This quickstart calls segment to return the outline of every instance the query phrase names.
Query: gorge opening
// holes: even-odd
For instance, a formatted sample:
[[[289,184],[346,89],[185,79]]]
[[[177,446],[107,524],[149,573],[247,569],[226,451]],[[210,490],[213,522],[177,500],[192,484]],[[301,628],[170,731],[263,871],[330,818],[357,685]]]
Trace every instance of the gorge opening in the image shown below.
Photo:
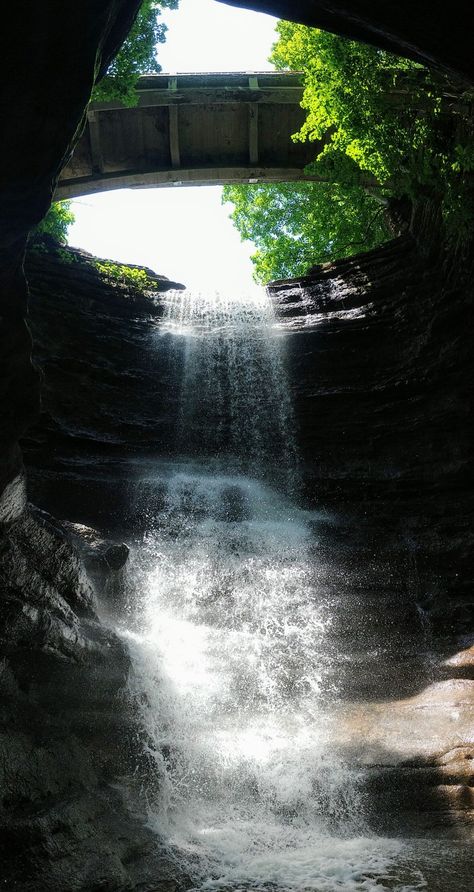
[[[356,27],[361,4],[351,0],[351,15],[334,2],[335,30],[375,35],[376,49],[283,22],[275,65],[303,67],[314,88],[304,142],[292,143],[292,116],[300,75],[261,72],[259,60],[246,55],[245,72],[225,74],[225,61],[251,44],[250,12],[242,37],[231,27],[219,38],[198,11],[224,4],[187,0],[195,75],[150,74],[130,85],[112,59],[138,8],[138,0],[64,1],[62,12],[47,3],[38,14],[17,4],[19,42],[8,41],[2,207],[2,381],[0,529],[0,702],[0,880],[17,892],[470,892],[472,882],[473,700],[472,575],[472,269],[472,92],[463,77],[469,69],[454,5],[439,43],[440,21],[400,6],[381,13],[373,3]],[[174,182],[177,188],[82,195],[68,246],[61,207],[52,229],[33,228],[47,207],[63,167],[66,187]],[[235,227],[258,248],[254,269],[265,290],[252,285],[249,242],[231,259],[221,240],[228,220],[214,186],[206,192],[179,183],[221,181],[227,182]],[[317,145],[330,151],[312,163],[309,182],[279,183],[283,167]],[[321,14],[319,2],[254,1],[256,6],[304,18]],[[217,73],[198,71],[229,40]],[[439,67],[418,68],[439,47]],[[144,0],[140,15],[153,15],[154,4]],[[385,52],[408,47],[409,59]]]

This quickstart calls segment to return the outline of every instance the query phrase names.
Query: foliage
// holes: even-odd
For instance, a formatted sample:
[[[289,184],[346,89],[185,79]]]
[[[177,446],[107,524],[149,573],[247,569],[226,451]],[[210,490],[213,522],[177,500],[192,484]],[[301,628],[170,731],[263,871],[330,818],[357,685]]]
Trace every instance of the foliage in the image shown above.
[[[304,91],[302,106],[307,112],[307,117],[295,139],[325,142],[319,159],[333,162],[337,171],[345,155],[362,170],[372,173],[380,183],[388,184],[399,193],[406,191],[413,174],[413,160],[431,135],[431,124],[440,107],[439,90],[432,75],[417,63],[397,57],[388,52],[316,29],[283,21],[277,24],[279,38],[272,50],[271,60],[278,69],[288,68],[303,71]]]
[[[451,164],[451,169],[447,177],[443,205],[443,215],[449,240],[456,245],[472,242],[474,231],[474,184],[473,180],[474,164],[474,120],[471,118],[464,121],[464,133],[454,147],[453,160]]]
[[[71,210],[71,201],[63,200],[65,201],[53,202],[48,212],[41,222],[37,225],[31,234],[30,239],[32,247],[37,248],[45,241],[45,237],[59,244],[66,244],[69,226],[70,227],[75,219],[74,214]]]
[[[390,235],[384,216],[385,204],[359,186],[307,181],[298,183],[237,185],[224,187],[222,200],[231,202],[235,205],[231,217],[243,240],[251,240],[258,250],[252,257],[255,281],[264,283],[274,278],[282,278],[303,274],[311,264],[322,262],[376,246]]]
[[[110,281],[119,284],[131,287],[139,291],[156,288],[156,284],[144,268],[130,266],[109,261],[104,261],[96,260],[95,265],[103,277]]]
[[[299,70],[303,73],[305,121],[293,139],[315,142],[315,160],[306,170],[322,181],[280,185],[265,184],[225,187],[222,198],[235,204],[231,217],[243,239],[253,240],[257,249],[253,257],[255,278],[263,283],[271,278],[300,275],[312,264],[375,247],[392,234],[383,205],[393,198],[432,198],[441,202],[450,240],[467,239],[473,228],[472,173],[474,166],[474,143],[469,122],[462,119],[461,106],[472,107],[472,99],[461,85],[448,82],[444,76],[382,50],[295,23],[279,22],[277,28],[279,38],[273,48],[271,60],[277,68]],[[463,129],[469,133],[462,140],[458,134]]]
[[[112,62],[103,78],[94,89],[92,99],[102,101],[118,99],[125,105],[134,106],[137,101],[135,86],[140,75],[146,73],[159,73],[161,69],[156,57],[156,45],[165,42],[167,26],[159,20],[161,8],[175,9],[178,5],[178,0],[143,0],[139,13],[129,34],[116,57]]]

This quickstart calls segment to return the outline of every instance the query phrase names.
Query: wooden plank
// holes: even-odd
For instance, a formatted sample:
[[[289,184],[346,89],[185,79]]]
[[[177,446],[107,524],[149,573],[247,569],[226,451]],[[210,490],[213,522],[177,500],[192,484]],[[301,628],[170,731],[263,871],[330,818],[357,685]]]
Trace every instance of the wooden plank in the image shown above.
[[[303,94],[302,86],[276,87],[265,87],[252,90],[247,87],[238,88],[230,86],[217,88],[196,88],[169,90],[147,90],[138,93],[138,108],[187,104],[195,105],[206,104],[224,104],[237,101],[246,102],[252,101],[271,104],[299,104]],[[90,107],[97,112],[103,112],[121,109],[125,112],[127,111],[118,99],[106,102],[93,102]]]
[[[171,165],[174,170],[181,166],[179,140],[179,110],[177,106],[169,106],[169,140],[171,161]]]

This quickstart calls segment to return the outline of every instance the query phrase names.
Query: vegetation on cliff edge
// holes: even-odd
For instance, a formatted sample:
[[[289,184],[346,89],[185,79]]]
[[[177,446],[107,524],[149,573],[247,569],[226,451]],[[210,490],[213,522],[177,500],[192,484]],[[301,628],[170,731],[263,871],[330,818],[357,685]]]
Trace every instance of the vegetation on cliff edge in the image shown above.
[[[48,212],[41,222],[35,227],[30,236],[30,245],[33,249],[40,250],[44,248],[46,243],[52,240],[59,245],[65,245],[67,241],[68,230],[74,221],[75,217],[71,209],[71,201],[67,200],[57,202],[53,202]]]

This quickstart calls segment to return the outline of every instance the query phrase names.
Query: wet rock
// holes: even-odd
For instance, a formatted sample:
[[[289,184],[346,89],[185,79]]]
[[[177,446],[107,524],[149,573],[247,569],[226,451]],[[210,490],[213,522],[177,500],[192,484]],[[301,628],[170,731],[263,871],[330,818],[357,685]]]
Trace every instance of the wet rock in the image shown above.
[[[0,525],[6,526],[20,517],[25,510],[27,502],[26,485],[26,480],[23,471],[7,484],[0,496]]]
[[[62,524],[74,538],[80,551],[81,556],[88,571],[106,576],[123,569],[128,559],[129,549],[125,543],[117,543],[102,537],[98,531],[85,525],[66,521]]]
[[[98,531],[85,525],[65,521],[64,525],[77,547],[85,567],[103,607],[114,612],[120,611],[126,606],[128,591],[124,572],[129,556],[129,547],[123,542],[119,543],[102,537]]]
[[[444,781],[452,784],[459,785],[461,781],[466,785],[470,787],[474,787],[474,744],[460,744],[453,749],[441,755],[438,759],[438,764],[440,767],[440,774]]]
[[[461,677],[474,680],[474,644],[448,657],[443,663],[443,667],[450,676]]]
[[[355,548],[373,540],[375,548],[392,549],[392,564],[402,566],[410,559],[416,578],[411,595],[440,634],[468,634],[473,620],[472,557],[474,543],[471,519],[474,508],[469,431],[472,421],[473,354],[464,333],[473,325],[474,297],[471,278],[472,252],[463,266],[454,269],[446,249],[440,249],[436,209],[426,206],[415,213],[413,231],[376,250],[350,259],[314,268],[303,278],[272,283],[268,289],[286,337],[285,348],[308,496],[317,495],[317,506],[346,516],[343,526]],[[438,245],[437,259],[428,256],[427,231],[431,226],[431,245]]]
[[[3,584],[0,618],[0,790],[0,881],[11,890],[76,892],[97,889],[128,890],[154,882],[170,889],[185,888],[176,877],[176,868],[165,859],[153,833],[135,816],[145,780],[153,775],[146,761],[133,706],[126,693],[130,655],[120,637],[97,619],[95,596],[72,542],[71,532],[45,512],[30,508],[0,532],[0,578]],[[125,548],[94,538],[93,542],[102,558],[117,567],[126,557]],[[135,776],[138,782],[124,781]]]

